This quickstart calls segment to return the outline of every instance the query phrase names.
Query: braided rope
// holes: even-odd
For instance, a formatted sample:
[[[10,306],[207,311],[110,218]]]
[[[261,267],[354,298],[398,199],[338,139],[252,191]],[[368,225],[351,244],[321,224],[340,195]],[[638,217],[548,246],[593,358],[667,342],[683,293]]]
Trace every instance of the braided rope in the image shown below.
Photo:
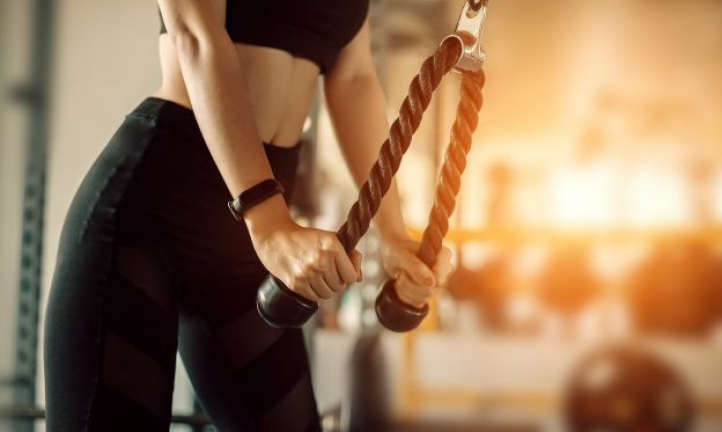
[[[429,216],[428,224],[423,234],[421,244],[416,254],[427,266],[431,267],[435,265],[437,256],[442,247],[442,241],[449,228],[449,219],[456,206],[456,200],[461,184],[461,178],[466,166],[466,158],[472,143],[472,135],[478,125],[478,116],[483,103],[482,89],[485,82],[485,75],[483,70],[478,72],[464,72],[461,88],[461,94],[457,108],[457,116],[451,132],[450,143],[447,149],[439,180],[435,193],[435,201]]]
[[[424,61],[420,71],[411,82],[408,95],[402,103],[399,116],[390,129],[389,137],[382,145],[379,156],[371,170],[368,178],[360,190],[359,197],[350,210],[345,222],[338,231],[337,236],[347,252],[351,253],[360,239],[366,232],[381,203],[382,198],[389,189],[394,176],[398,170],[403,156],[409,147],[414,133],[418,128],[435,90],[443,77],[457,64],[463,49],[461,42],[458,38],[447,38],[437,49],[435,53]]]

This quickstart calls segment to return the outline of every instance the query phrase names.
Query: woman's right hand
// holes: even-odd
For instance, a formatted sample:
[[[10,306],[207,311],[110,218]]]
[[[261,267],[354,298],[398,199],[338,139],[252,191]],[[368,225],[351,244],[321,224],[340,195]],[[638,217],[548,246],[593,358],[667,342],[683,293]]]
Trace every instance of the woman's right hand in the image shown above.
[[[306,228],[299,225],[289,216],[287,211],[273,212],[268,207],[273,207],[273,203],[263,202],[264,209],[252,208],[245,217],[256,253],[267,270],[290,289],[303,297],[313,301],[330,298],[334,293],[342,292],[351,284],[360,280],[361,253],[354,249],[352,258],[348,256],[340,242],[334,233],[313,228]],[[267,201],[278,201],[279,198],[272,198]]]

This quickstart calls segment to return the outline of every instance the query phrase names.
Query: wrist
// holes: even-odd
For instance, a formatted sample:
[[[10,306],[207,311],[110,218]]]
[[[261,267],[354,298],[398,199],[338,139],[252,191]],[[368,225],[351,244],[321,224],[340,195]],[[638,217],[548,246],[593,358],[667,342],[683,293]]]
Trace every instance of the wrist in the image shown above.
[[[400,226],[392,229],[388,228],[384,229],[379,228],[380,237],[382,242],[384,243],[405,242],[411,240],[408,232],[404,226]]]
[[[275,178],[268,178],[257,183],[244,191],[231,201],[228,202],[228,207],[234,217],[238,220],[242,220],[245,212],[257,205],[277,194],[283,194],[284,191],[282,185]]]
[[[270,231],[289,224],[295,223],[292,217],[284,199],[281,194],[277,194],[247,210],[243,215],[244,220],[252,238],[261,236]]]

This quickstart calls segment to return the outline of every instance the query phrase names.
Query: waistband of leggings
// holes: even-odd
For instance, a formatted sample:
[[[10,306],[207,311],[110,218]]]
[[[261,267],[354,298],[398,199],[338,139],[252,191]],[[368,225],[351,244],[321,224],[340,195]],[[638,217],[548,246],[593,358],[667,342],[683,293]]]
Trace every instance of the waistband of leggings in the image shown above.
[[[142,117],[156,120],[159,124],[163,124],[185,133],[187,138],[200,141],[205,144],[204,140],[194,113],[191,109],[172,101],[151,96],[149,96],[142,101],[129,115]],[[263,144],[267,155],[276,154],[280,155],[285,154],[297,154],[300,150],[303,141],[300,141],[292,147],[282,147],[264,142]]]

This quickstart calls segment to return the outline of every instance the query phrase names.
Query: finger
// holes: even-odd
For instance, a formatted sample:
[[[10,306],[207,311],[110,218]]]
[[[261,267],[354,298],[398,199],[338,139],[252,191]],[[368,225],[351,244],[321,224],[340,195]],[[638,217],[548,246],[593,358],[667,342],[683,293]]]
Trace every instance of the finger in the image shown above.
[[[444,247],[440,252],[437,257],[437,261],[434,267],[434,272],[437,286],[444,286],[453,270],[453,265],[451,262],[451,252],[448,248]]]
[[[402,273],[396,281],[395,286],[399,298],[404,302],[418,308],[423,307],[428,301],[433,294],[433,289],[415,284],[405,273]]]
[[[310,286],[311,288],[316,295],[322,299],[328,299],[333,296],[334,292],[326,281],[322,272],[317,272],[311,277]]]
[[[339,275],[336,267],[334,254],[330,251],[323,251],[321,261],[319,264],[319,271],[323,274],[323,278],[333,292],[340,292],[344,290],[345,286]]]
[[[410,253],[399,256],[398,267],[404,271],[416,284],[430,287],[434,287],[436,285],[434,274],[419,258],[412,254]]]
[[[356,282],[360,282],[361,281],[363,276],[362,277],[361,265],[363,256],[362,255],[358,250],[354,250],[352,253],[351,260],[354,267],[356,271],[357,279],[356,277]]]
[[[408,294],[408,296],[423,300],[431,297],[435,291],[437,287],[428,287],[424,285],[420,285],[415,283],[406,273],[401,273],[401,275],[397,281],[397,286],[402,290]]]
[[[318,243],[318,248],[324,250],[333,250],[337,246],[336,243],[340,244],[338,238],[332,233],[327,231],[319,230]]]
[[[349,285],[355,282],[358,276],[358,275],[353,263],[339,242],[337,240],[337,246],[334,251],[335,253],[335,263],[339,276],[340,274],[341,279],[345,285]]]
[[[309,300],[317,302],[320,300],[319,296],[312,290],[309,283],[306,279],[297,277],[289,281],[285,284],[290,290],[299,295]]]
[[[315,302],[319,302],[321,299],[312,289],[309,285],[300,289],[294,290],[294,292],[308,300],[314,301]]]
[[[452,263],[447,261],[437,264],[434,269],[437,287],[441,287],[446,285],[450,277],[453,272],[454,267]]]

